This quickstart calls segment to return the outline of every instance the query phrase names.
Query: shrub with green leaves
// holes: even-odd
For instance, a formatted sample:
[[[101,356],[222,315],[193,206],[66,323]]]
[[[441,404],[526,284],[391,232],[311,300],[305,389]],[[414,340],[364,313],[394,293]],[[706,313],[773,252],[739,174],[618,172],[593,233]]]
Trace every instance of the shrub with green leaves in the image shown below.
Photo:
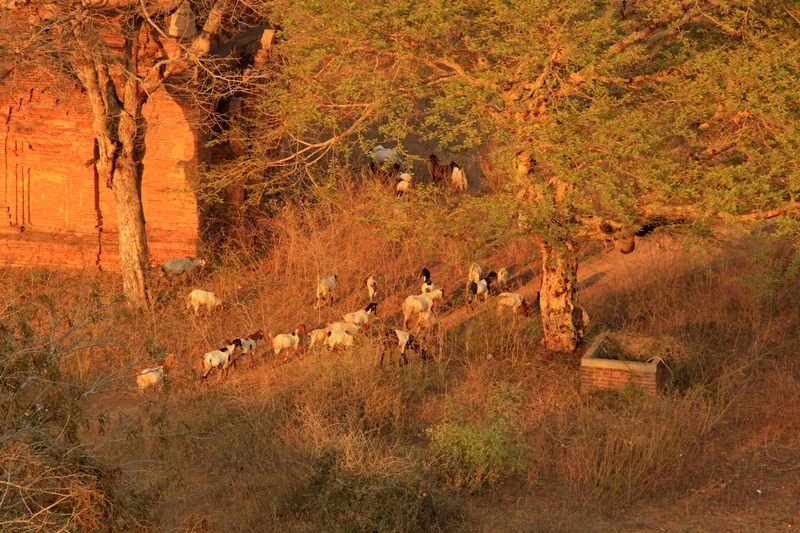
[[[495,385],[477,417],[472,409],[452,398],[450,406],[452,411],[442,423],[426,429],[426,433],[438,451],[438,456],[444,475],[452,486],[474,491],[497,482],[505,473],[519,471],[525,467],[528,447],[520,441],[522,437],[518,417],[518,403],[522,393],[522,389],[505,381]]]

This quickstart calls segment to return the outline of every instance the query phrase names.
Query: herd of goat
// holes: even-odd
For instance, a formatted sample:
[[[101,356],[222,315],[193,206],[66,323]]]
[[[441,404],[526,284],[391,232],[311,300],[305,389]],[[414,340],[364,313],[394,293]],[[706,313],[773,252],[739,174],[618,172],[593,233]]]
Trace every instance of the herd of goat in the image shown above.
[[[432,333],[439,323],[436,303],[444,299],[444,291],[432,281],[429,269],[423,268],[421,272],[422,283],[420,293],[408,296],[402,303],[403,323],[402,330],[381,326],[376,328],[381,348],[380,365],[386,354],[398,349],[404,363],[408,362],[406,352],[411,351],[418,353],[424,360],[427,356],[422,339]],[[307,334],[309,351],[316,345],[327,346],[331,350],[355,346],[356,338],[368,331],[372,317],[377,314],[378,281],[371,275],[364,283],[370,302],[362,309],[343,315],[342,320],[330,323],[324,327],[306,332],[306,324],[299,323],[291,333],[278,334],[271,339],[274,359],[286,349],[298,353],[302,340]],[[219,370],[223,375],[240,356],[254,356],[259,342],[264,339],[264,332],[260,329],[248,336],[225,341],[225,346],[204,354],[202,379],[206,379],[212,371]],[[466,306],[471,310],[475,300],[487,301],[490,291],[508,289],[509,273],[505,268],[487,273],[475,262],[469,269]],[[160,268],[159,277],[173,279],[182,275],[189,281],[194,272],[206,266],[206,260],[201,258],[168,259]],[[196,316],[203,312],[224,311],[224,302],[212,292],[196,289],[186,297],[186,309]],[[174,355],[169,355],[162,365],[144,369],[137,373],[136,380],[140,393],[153,385],[161,385],[169,369],[177,363]],[[317,281],[315,309],[333,304],[338,277],[334,275]],[[514,316],[519,312],[528,317],[532,309],[520,294],[500,291],[496,300],[498,309],[505,307],[512,309]]]
[[[402,304],[403,329],[381,328],[381,365],[385,354],[398,347],[403,360],[407,364],[406,351],[416,351],[425,359],[426,352],[419,340],[410,331],[417,333],[431,331],[440,323],[435,308],[436,302],[443,299],[445,293],[433,283],[428,268],[423,268],[421,294],[408,296]],[[345,314],[342,320],[308,332],[309,350],[318,344],[327,346],[331,349],[353,346],[357,334],[368,331],[370,319],[377,311],[378,283],[371,275],[365,282],[370,302],[364,309]],[[204,354],[202,380],[217,368],[224,373],[239,356],[255,354],[257,345],[264,337],[263,331],[259,330],[248,336],[226,341],[225,346]],[[371,170],[395,180],[395,195],[401,196],[410,190],[414,179],[412,175],[404,171],[402,155],[396,150],[377,145],[370,150]],[[473,264],[469,273],[467,307],[471,310],[473,300],[479,298],[486,301],[493,284],[500,289],[507,288],[509,275],[506,269],[484,275],[479,264]],[[431,154],[426,162],[432,182],[443,184],[464,193],[469,187],[463,168],[454,161],[444,166],[435,154]],[[194,271],[206,267],[207,261],[201,258],[167,259],[160,268],[160,277],[171,279],[184,274],[189,281]],[[224,303],[214,293],[197,289],[187,295],[186,308],[197,316],[202,311],[224,311]],[[162,385],[167,370],[176,364],[175,355],[169,355],[161,366],[143,369],[135,376],[140,393],[153,385]],[[306,334],[305,324],[300,323],[291,333],[279,334],[272,338],[273,355],[277,357],[284,350],[298,351],[302,337]],[[317,301],[316,308],[333,303],[337,275],[318,280],[316,292]],[[510,307],[515,315],[519,310],[527,317],[531,311],[522,295],[503,291],[497,298],[498,307]],[[409,331],[409,321],[416,316],[416,322]]]
[[[395,190],[397,196],[401,196],[410,190],[414,180],[413,176],[403,170],[403,159],[396,149],[388,149],[378,144],[370,152],[370,167],[374,173],[381,173],[395,180]],[[427,165],[431,180],[435,183],[440,183],[462,192],[466,192],[469,187],[465,172],[461,166],[454,161],[446,165],[440,163],[438,157],[432,153],[427,160]]]

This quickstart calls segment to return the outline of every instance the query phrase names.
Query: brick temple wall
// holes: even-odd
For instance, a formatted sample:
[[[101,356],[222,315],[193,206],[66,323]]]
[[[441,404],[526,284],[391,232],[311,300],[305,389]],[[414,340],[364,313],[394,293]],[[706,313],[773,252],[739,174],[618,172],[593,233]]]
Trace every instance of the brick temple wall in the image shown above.
[[[8,81],[0,88],[0,265],[25,266],[58,264],[77,267],[96,264],[110,268],[118,267],[116,206],[112,191],[96,175],[92,161],[95,152],[91,110],[86,97],[73,82],[54,82],[50,76],[34,75]],[[142,193],[149,244],[154,264],[171,257],[192,256],[196,254],[198,219],[196,198],[187,185],[187,176],[203,158],[196,111],[190,106],[182,106],[162,89],[153,94],[144,109],[147,127]]]

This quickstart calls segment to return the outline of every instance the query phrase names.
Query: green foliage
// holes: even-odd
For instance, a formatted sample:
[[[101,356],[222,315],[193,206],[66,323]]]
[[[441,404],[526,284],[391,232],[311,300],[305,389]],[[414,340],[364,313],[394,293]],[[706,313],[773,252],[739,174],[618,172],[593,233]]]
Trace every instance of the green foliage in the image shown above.
[[[431,185],[423,185],[415,188],[412,193],[400,198],[387,194],[378,186],[369,187],[369,194],[374,200],[360,204],[355,211],[361,220],[371,225],[377,233],[387,236],[393,241],[404,241],[413,243],[417,247],[426,249],[442,237],[456,239],[465,244],[478,248],[502,245],[515,234],[507,229],[510,224],[510,215],[505,202],[498,198],[494,201],[466,196],[453,197],[442,193],[439,187]]]
[[[482,416],[476,418],[474,413],[451,398],[449,415],[443,423],[428,428],[424,431],[437,449],[443,472],[451,485],[471,491],[477,491],[486,486],[496,483],[504,474],[525,469],[528,452],[527,446],[520,441],[521,437],[518,414],[518,404],[522,395],[522,389],[505,381],[492,386],[484,405],[479,408]]]
[[[491,170],[514,182],[513,157],[525,151],[536,161],[534,173],[522,177],[508,192],[529,191],[523,196],[508,195],[508,204],[527,217],[532,233],[549,240],[576,239],[582,234],[574,215],[603,215],[629,222],[643,215],[680,213],[692,217],[747,214],[785,206],[800,192],[800,172],[794,158],[800,137],[795,77],[800,67],[796,14],[779,2],[675,3],[646,0],[631,3],[570,1],[565,3],[460,0],[443,4],[405,0],[336,2],[264,0],[282,30],[273,49],[274,61],[266,67],[263,96],[244,132],[248,153],[234,166],[226,167],[225,180],[240,180],[253,190],[253,200],[283,192],[297,193],[300,182],[322,187],[328,165],[346,170],[367,161],[363,156],[377,141],[403,150],[418,140],[434,142],[453,151],[484,147],[499,165]],[[788,219],[784,231],[797,232]]]

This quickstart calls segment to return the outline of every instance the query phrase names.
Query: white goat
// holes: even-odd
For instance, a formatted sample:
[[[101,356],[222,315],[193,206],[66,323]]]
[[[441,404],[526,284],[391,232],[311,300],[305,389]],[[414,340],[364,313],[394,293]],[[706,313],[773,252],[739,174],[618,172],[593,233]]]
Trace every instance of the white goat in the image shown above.
[[[358,325],[367,324],[372,313],[377,314],[377,303],[373,302],[366,306],[366,308],[350,313],[345,314],[343,317],[344,322]]]
[[[324,344],[326,340],[329,330],[328,328],[323,328],[312,330],[309,334],[309,349],[313,348],[316,343]]]
[[[176,362],[174,354],[169,354],[166,358],[164,364],[155,367],[144,369],[136,375],[136,382],[140,393],[142,393],[149,387],[153,385],[161,385],[165,379],[166,371],[173,366]]]
[[[176,258],[167,260],[161,265],[160,269],[159,278],[167,277],[169,280],[182,274],[186,274],[187,279],[191,279],[193,271],[198,268],[204,268],[207,264],[206,258]]]
[[[378,290],[378,286],[377,281],[371,276],[365,280],[365,284],[367,288],[370,300],[372,303],[376,298]]]
[[[410,174],[404,172],[399,175],[399,180],[396,185],[396,196],[400,197],[411,189],[413,178]]]
[[[458,166],[453,160],[450,164],[451,174],[451,181],[455,189],[462,192],[466,192],[469,186],[463,169]]]
[[[159,365],[158,367],[148,368],[141,371],[136,375],[136,382],[140,393],[144,393],[145,389],[152,385],[159,385],[163,383],[165,374],[163,365]]]
[[[212,292],[195,289],[187,297],[186,310],[193,308],[195,316],[199,313],[200,308],[204,308],[210,312],[215,309],[220,312],[224,311],[224,305],[221,299],[220,299]]]
[[[329,296],[330,302],[333,303],[334,299],[333,293],[337,279],[337,275],[334,275],[328,278],[318,280],[316,292],[317,302],[317,306],[318,310],[322,306],[322,302],[326,302]]]
[[[354,345],[354,338],[344,330],[334,329],[328,331],[326,340],[324,344],[328,345],[330,350],[332,350],[338,346],[351,347]]]
[[[508,284],[510,276],[508,270],[505,268],[501,268],[497,273],[497,284],[499,289],[504,290],[508,288]]]
[[[473,263],[469,270],[468,279],[468,283],[482,279],[483,275],[483,268],[477,263]]]
[[[372,160],[379,167],[388,162],[391,165],[401,165],[402,167],[403,162],[402,158],[397,150],[384,148],[383,145],[377,145],[372,148],[369,155]]]
[[[497,300],[498,311],[502,307],[510,307],[515,315],[518,310],[522,309],[522,314],[526,317],[530,315],[530,309],[522,295],[514,293],[504,292],[499,294]]]
[[[357,333],[367,328],[367,325],[359,325],[351,323],[343,322],[335,322],[328,325],[327,331],[333,330],[337,330],[344,331],[352,335]]]
[[[416,326],[418,330],[427,329],[431,329],[439,324],[439,318],[437,313],[431,308],[419,313],[417,321]]]
[[[232,362],[235,350],[241,345],[235,339],[231,344],[222,348],[212,351],[206,353],[203,358],[204,372],[201,377],[201,379],[205,379],[212,370],[221,366],[223,373]]]
[[[424,312],[433,307],[435,300],[443,299],[444,293],[442,289],[437,289],[431,292],[419,295],[412,295],[407,297],[402,306],[404,318],[403,329],[408,329],[408,321],[415,312],[420,313]]]
[[[277,356],[284,349],[291,349],[297,352],[299,347],[300,339],[299,335],[305,331],[305,324],[298,324],[292,334],[279,334],[274,337],[272,342],[273,346],[274,356]]]

